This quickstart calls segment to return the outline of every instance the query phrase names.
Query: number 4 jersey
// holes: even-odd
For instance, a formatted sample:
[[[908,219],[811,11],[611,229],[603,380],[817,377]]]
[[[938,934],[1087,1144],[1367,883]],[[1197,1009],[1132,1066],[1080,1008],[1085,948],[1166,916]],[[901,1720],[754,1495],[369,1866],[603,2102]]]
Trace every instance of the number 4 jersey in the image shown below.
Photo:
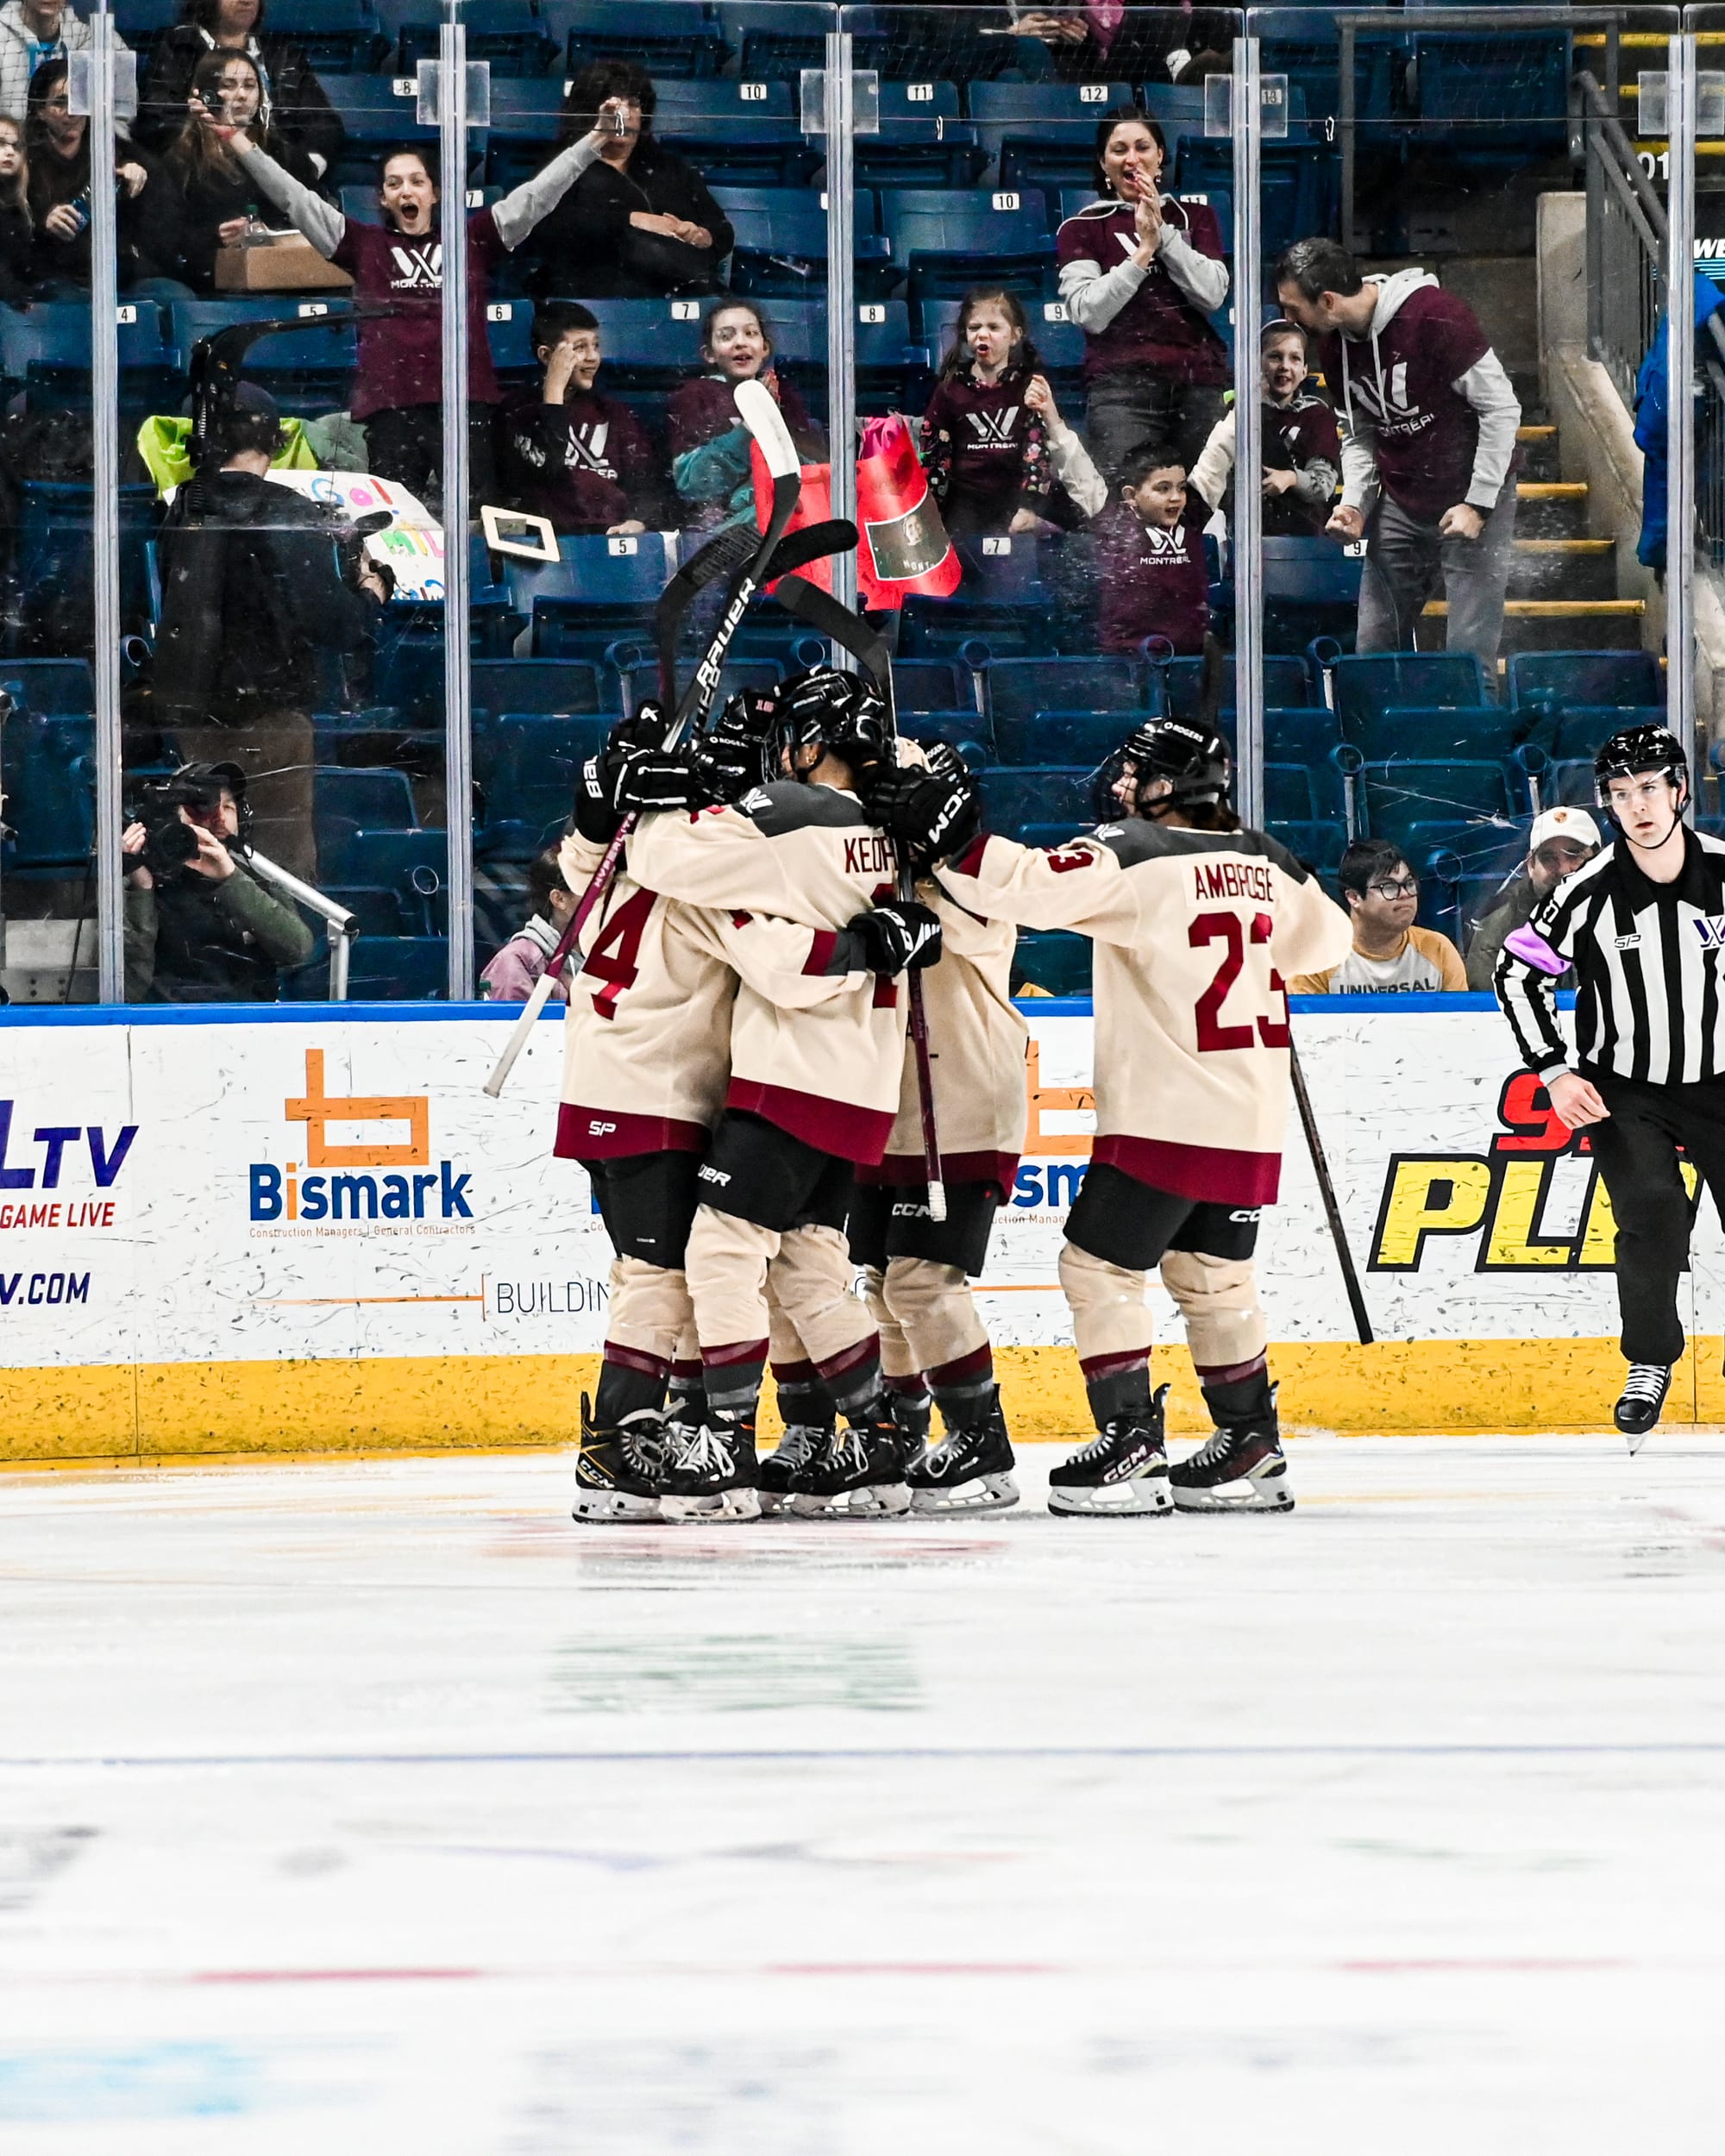
[[[1352,947],[1348,919],[1281,844],[1257,831],[1208,832],[1132,819],[1044,852],[989,836],[938,873],[949,893],[976,913],[1030,928],[1070,928],[1095,941],[1096,1161],[1113,1164],[1138,1181],[1195,1200],[1258,1206],[1276,1199],[1287,1116],[1289,1044],[1285,979],[1337,963]]]

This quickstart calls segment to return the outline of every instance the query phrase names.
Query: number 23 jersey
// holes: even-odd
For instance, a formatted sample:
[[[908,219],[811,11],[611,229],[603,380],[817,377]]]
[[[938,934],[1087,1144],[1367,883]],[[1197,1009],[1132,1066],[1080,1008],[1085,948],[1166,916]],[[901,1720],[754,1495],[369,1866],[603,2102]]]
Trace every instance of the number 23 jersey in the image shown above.
[[[1259,1206],[1276,1199],[1287,1116],[1289,1038],[1285,979],[1339,962],[1352,947],[1347,918],[1283,846],[1258,831],[1207,832],[1133,819],[1044,851],[988,836],[938,873],[948,893],[975,912],[1028,928],[1070,928],[1095,941],[1095,1157],[1158,1188],[1199,1201]]]

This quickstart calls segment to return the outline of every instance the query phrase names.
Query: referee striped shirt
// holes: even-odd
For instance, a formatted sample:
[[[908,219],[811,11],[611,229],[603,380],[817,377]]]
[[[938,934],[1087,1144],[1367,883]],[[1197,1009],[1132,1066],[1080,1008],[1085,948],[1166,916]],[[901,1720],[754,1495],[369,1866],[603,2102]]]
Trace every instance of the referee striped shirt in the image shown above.
[[[1638,868],[1628,846],[1612,844],[1556,887],[1526,925],[1506,938],[1493,983],[1526,1064],[1546,1079],[1571,1066],[1656,1084],[1691,1084],[1725,1075],[1725,1003],[1720,972],[1725,962],[1725,843],[1689,830],[1682,874],[1670,885],[1655,884]],[[1575,1051],[1572,1058],[1555,1020],[1555,981],[1572,965],[1576,972]]]

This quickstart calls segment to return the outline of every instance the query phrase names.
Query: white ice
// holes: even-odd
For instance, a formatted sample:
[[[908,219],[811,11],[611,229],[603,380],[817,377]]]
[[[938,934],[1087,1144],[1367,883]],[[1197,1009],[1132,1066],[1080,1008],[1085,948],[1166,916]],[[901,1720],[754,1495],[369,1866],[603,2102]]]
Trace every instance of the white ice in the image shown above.
[[[1725,2147],[1716,2059],[1725,1955],[1725,1436],[1672,1432],[1632,1462],[1615,1438],[1300,1443],[1291,1518],[1056,1521],[1039,1502],[1051,1449],[1032,1449],[1020,1511],[969,1523],[593,1530],[568,1521],[567,1458],[482,1457],[0,1479],[0,2147],[9,2156],[1665,2156]]]

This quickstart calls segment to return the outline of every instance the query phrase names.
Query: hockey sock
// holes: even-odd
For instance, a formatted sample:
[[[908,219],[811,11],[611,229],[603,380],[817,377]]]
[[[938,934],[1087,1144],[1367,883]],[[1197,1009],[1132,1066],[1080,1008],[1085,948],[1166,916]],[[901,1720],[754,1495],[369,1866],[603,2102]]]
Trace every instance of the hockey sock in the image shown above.
[[[833,1399],[813,1362],[805,1359],[781,1361],[775,1359],[772,1365],[780,1413],[786,1426],[796,1426],[830,1430],[836,1425],[836,1409]]]
[[[712,1413],[732,1423],[753,1421],[767,1360],[768,1341],[764,1338],[702,1348],[705,1393]]]
[[[882,1386],[878,1337],[872,1332],[863,1340],[816,1364],[835,1405],[849,1421],[854,1421],[881,1398]]]
[[[994,1382],[991,1346],[985,1342],[980,1348],[928,1372],[928,1382],[948,1432],[977,1422],[992,1401]]]
[[[1081,1366],[1092,1415],[1099,1432],[1118,1420],[1137,1424],[1149,1421],[1151,1407],[1149,1357],[1142,1350],[1118,1355],[1081,1358]]]
[[[671,1363],[665,1407],[667,1420],[696,1426],[705,1420],[706,1404],[701,1363],[698,1356],[691,1358],[680,1357]]]
[[[1198,1373],[1206,1405],[1215,1424],[1221,1428],[1233,1427],[1272,1420],[1275,1409],[1266,1362],[1261,1356],[1253,1363],[1216,1370],[1200,1369]]]
[[[612,1341],[606,1341],[594,1401],[593,1417],[596,1428],[614,1431],[628,1418],[643,1412],[657,1412],[664,1401],[667,1380],[671,1366],[661,1358]]]

